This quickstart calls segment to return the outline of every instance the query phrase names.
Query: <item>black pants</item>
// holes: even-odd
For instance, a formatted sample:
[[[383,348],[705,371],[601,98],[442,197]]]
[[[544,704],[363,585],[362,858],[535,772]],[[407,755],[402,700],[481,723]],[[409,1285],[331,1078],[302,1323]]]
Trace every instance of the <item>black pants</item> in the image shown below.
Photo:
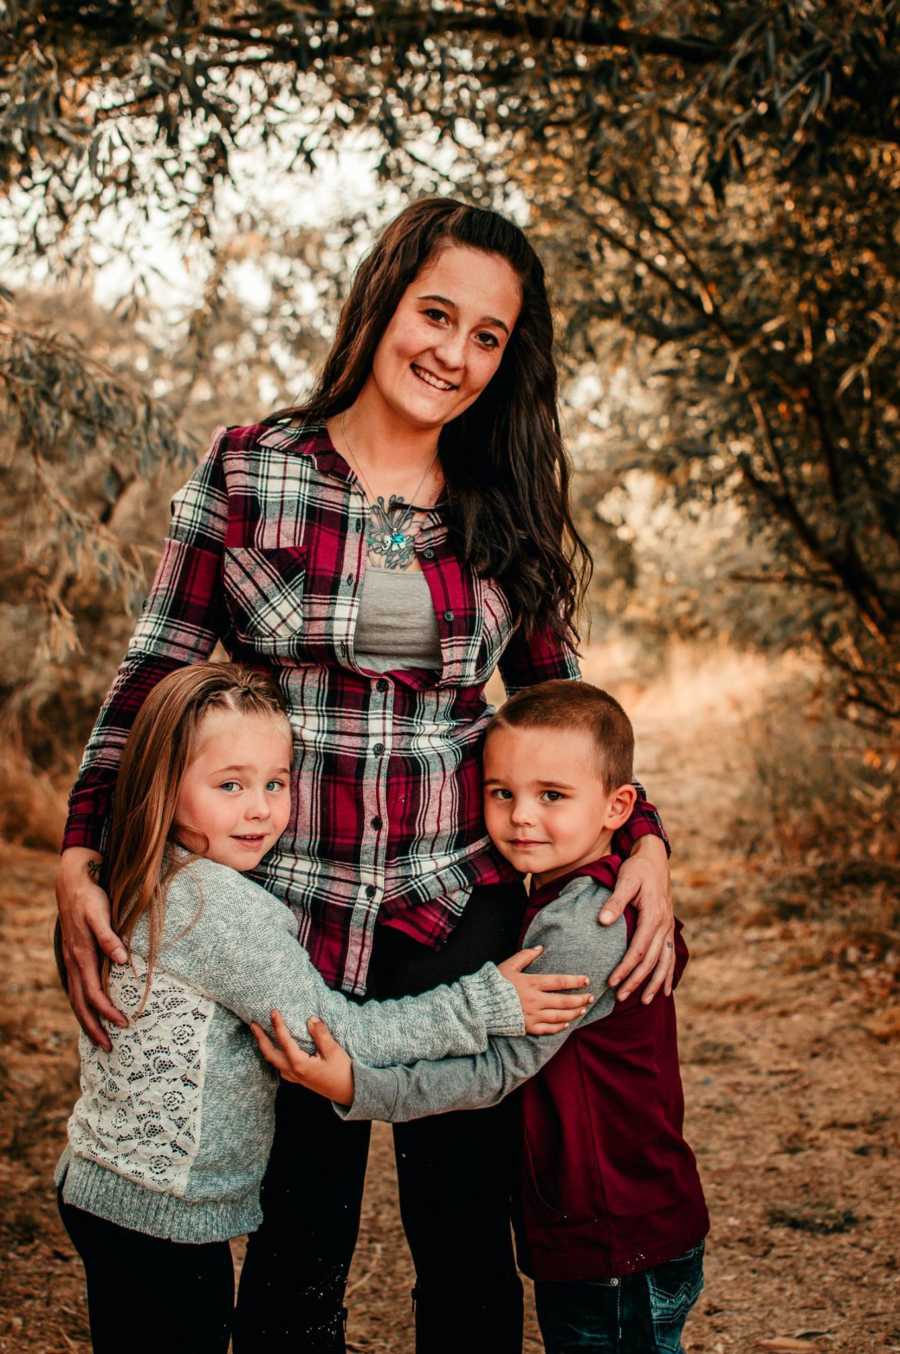
[[[520,1354],[522,1339],[522,1292],[513,1255],[510,1227],[512,1136],[515,1132],[506,1104],[489,1110],[441,1115],[394,1127],[394,1138],[402,1219],[415,1265],[416,1347],[419,1354],[489,1349],[495,1354]],[[275,1142],[263,1188],[264,1225],[250,1239],[240,1287],[234,1334],[234,1353],[344,1354],[343,1294],[357,1236],[371,1125],[340,1121],[327,1102],[300,1087],[284,1084],[279,1091]],[[519,885],[475,889],[448,944],[441,951],[430,950],[385,927],[378,930],[368,993],[381,999],[420,992],[478,969],[485,961],[504,958],[516,949],[525,895]]]
[[[161,1350],[176,1354],[226,1354],[232,1320],[234,1276],[229,1242],[192,1245],[160,1239],[123,1227],[69,1205],[59,1196],[60,1217],[85,1268],[91,1337],[94,1354],[161,1354]]]

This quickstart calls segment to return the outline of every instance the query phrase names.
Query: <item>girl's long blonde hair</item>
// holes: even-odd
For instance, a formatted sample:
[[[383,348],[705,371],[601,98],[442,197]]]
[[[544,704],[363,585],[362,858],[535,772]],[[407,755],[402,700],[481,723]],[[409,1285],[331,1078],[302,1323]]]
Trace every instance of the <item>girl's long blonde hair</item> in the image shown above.
[[[128,950],[137,922],[147,913],[149,930],[147,994],[163,931],[166,889],[174,874],[193,857],[178,861],[168,849],[184,776],[193,758],[198,730],[204,715],[216,708],[253,716],[286,716],[282,697],[270,676],[234,663],[201,663],[168,674],[148,694],[137,715],[123,751],[113,802],[104,876],[111,906],[111,924]],[[103,986],[108,989],[109,961],[103,965]]]

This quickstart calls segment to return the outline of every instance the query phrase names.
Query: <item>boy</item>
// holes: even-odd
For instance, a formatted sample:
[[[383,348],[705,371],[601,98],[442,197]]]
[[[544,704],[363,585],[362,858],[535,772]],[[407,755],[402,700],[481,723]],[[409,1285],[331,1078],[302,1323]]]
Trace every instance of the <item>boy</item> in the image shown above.
[[[537,1311],[547,1354],[578,1350],[624,1354],[677,1354],[686,1317],[702,1289],[702,1258],[708,1218],[693,1154],[682,1136],[683,1107],[673,998],[661,996],[647,1006],[638,991],[619,1004],[606,984],[635,928],[633,908],[608,929],[596,925],[597,912],[615,883],[619,859],[609,854],[613,832],[629,817],[636,793],[632,785],[633,734],[628,718],[614,698],[584,682],[552,681],[521,691],[504,705],[488,726],[484,752],[485,821],[495,846],[514,867],[532,877],[523,944],[544,946],[540,967],[587,971],[598,997],[588,1015],[556,1037],[494,1039],[484,1055],[379,1069],[351,1062],[319,1023],[315,1035],[321,1058],[307,1058],[283,1039],[280,1053],[263,1037],[259,1046],[283,1073],[342,1104],[347,1118],[401,1121],[450,1110],[492,1105],[520,1084],[521,1190],[516,1226],[520,1266],[534,1280]],[[676,983],[688,958],[679,923],[676,934]]]

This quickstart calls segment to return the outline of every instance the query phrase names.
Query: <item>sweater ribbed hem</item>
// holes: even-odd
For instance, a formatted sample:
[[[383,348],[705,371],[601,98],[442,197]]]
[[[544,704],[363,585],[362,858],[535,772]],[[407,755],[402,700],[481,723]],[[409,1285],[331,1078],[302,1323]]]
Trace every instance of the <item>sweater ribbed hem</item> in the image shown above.
[[[75,1156],[67,1149],[60,1160],[54,1176],[57,1185],[62,1184],[63,1197],[68,1204],[129,1229],[159,1238],[190,1244],[203,1244],[221,1241],[257,1230],[263,1218],[257,1190],[250,1194],[222,1200],[189,1200],[149,1189],[91,1161]]]
[[[504,977],[494,963],[487,963],[474,974],[464,976],[458,981],[465,988],[472,1005],[484,1015],[488,1036],[520,1036],[526,1034],[522,1008],[516,988]]]

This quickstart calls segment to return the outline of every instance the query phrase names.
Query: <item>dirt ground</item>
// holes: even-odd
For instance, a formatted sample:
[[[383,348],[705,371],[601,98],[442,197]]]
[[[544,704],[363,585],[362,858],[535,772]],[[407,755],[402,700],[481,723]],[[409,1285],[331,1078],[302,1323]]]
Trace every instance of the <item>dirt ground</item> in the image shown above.
[[[895,958],[851,942],[840,917],[811,921],[772,906],[772,867],[759,849],[748,859],[731,839],[734,814],[754,814],[745,720],[766,674],[736,661],[713,681],[686,670],[663,690],[641,693],[599,671],[634,711],[640,750],[639,771],[662,808],[676,847],[674,866],[678,907],[693,956],[678,1000],[689,1137],[698,1154],[712,1217],[706,1289],[687,1328],[689,1354],[763,1350],[865,1354],[900,1349],[900,1181],[897,1169],[900,1020]],[[0,1084],[0,1129],[3,1212],[0,1222],[0,1352],[54,1354],[89,1349],[80,1269],[56,1218],[50,1179],[76,1089],[75,1026],[55,981],[50,954],[53,856],[8,846],[1,854],[0,943],[5,964],[0,1010],[5,1055]],[[398,1217],[389,1130],[377,1125],[359,1247],[349,1284],[351,1350],[411,1352],[410,1264]],[[525,1350],[542,1349],[531,1312]]]

